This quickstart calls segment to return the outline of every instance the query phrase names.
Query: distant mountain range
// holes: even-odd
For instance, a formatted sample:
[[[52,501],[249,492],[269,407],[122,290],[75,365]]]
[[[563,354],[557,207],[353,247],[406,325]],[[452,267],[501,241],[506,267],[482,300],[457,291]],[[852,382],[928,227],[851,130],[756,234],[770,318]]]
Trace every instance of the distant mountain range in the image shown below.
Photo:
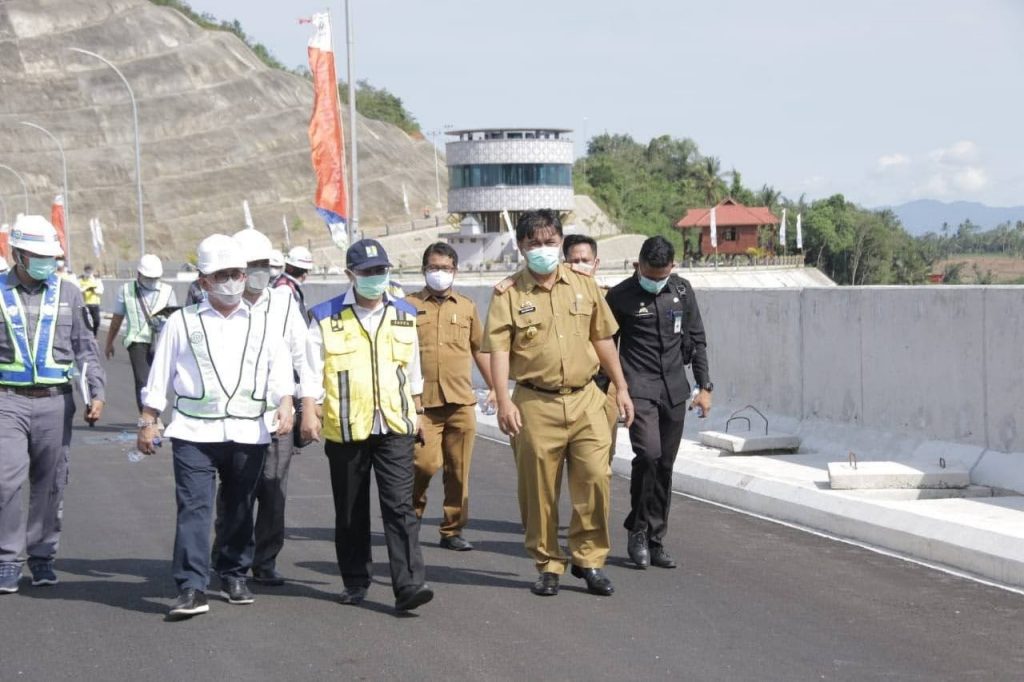
[[[941,233],[943,223],[949,223],[951,232],[968,219],[983,230],[991,229],[1002,223],[1009,222],[1024,221],[1024,206],[1006,207],[992,207],[978,202],[958,201],[949,203],[925,199],[887,207],[897,215],[906,230],[913,235],[920,235],[930,232]]]

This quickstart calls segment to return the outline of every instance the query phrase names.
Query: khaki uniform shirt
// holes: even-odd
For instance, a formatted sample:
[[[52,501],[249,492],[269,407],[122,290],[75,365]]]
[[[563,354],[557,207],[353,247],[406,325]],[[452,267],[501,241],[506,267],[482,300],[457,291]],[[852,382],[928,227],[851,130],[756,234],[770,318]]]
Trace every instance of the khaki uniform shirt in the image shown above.
[[[483,348],[483,352],[510,351],[510,378],[520,383],[528,383],[544,389],[576,388],[586,385],[598,372],[599,362],[591,342],[612,337],[619,328],[593,278],[574,273],[570,267],[563,264],[558,267],[557,277],[550,291],[540,286],[527,268],[497,286],[490,305]]]
[[[405,300],[417,308],[417,327],[424,384],[421,400],[424,408],[440,407],[446,404],[472,405],[477,402],[472,386],[472,355],[480,351],[483,333],[482,325],[474,302],[466,296],[454,292],[440,300],[425,289],[407,296]]]

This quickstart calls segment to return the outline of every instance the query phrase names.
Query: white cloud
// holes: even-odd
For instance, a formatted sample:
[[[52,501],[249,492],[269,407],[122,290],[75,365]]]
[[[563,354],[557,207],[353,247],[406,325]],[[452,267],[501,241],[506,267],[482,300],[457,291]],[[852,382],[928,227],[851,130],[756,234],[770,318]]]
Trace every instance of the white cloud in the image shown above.
[[[877,187],[876,191],[881,194],[892,195],[898,201],[914,198],[957,199],[974,198],[990,184],[989,174],[982,162],[981,150],[972,140],[961,140],[944,147],[935,149],[917,158],[898,152],[883,155],[877,158],[873,174],[873,182]]]
[[[895,153],[884,155],[878,158],[876,167],[878,171],[883,172],[892,168],[903,167],[911,164],[911,159],[907,156],[901,153]]]
[[[977,146],[974,142],[967,140],[963,140],[955,143],[946,148],[942,148],[931,151],[928,156],[933,162],[944,165],[958,166],[970,163],[976,161],[979,156],[979,151]]]

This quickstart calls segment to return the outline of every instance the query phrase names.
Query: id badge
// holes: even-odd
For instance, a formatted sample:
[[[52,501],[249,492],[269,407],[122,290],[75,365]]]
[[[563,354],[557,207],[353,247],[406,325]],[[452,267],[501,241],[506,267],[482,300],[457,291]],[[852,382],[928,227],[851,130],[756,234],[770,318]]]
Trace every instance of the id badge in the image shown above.
[[[674,311],[673,314],[673,333],[678,334],[682,333],[682,311]]]

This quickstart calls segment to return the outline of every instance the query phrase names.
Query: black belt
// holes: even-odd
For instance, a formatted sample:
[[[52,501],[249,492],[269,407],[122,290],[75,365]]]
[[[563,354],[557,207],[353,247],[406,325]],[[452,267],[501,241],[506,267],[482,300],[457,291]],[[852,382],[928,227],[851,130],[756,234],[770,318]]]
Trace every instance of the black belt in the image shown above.
[[[586,388],[592,381],[592,379],[587,381],[584,385],[577,387],[563,387],[555,389],[543,388],[530,383],[522,382],[518,384],[518,385],[537,392],[559,395],[567,395],[576,393]]]
[[[9,393],[31,398],[40,398],[64,395],[72,392],[72,388],[70,382],[58,385],[50,386],[2,386],[1,389]]]

